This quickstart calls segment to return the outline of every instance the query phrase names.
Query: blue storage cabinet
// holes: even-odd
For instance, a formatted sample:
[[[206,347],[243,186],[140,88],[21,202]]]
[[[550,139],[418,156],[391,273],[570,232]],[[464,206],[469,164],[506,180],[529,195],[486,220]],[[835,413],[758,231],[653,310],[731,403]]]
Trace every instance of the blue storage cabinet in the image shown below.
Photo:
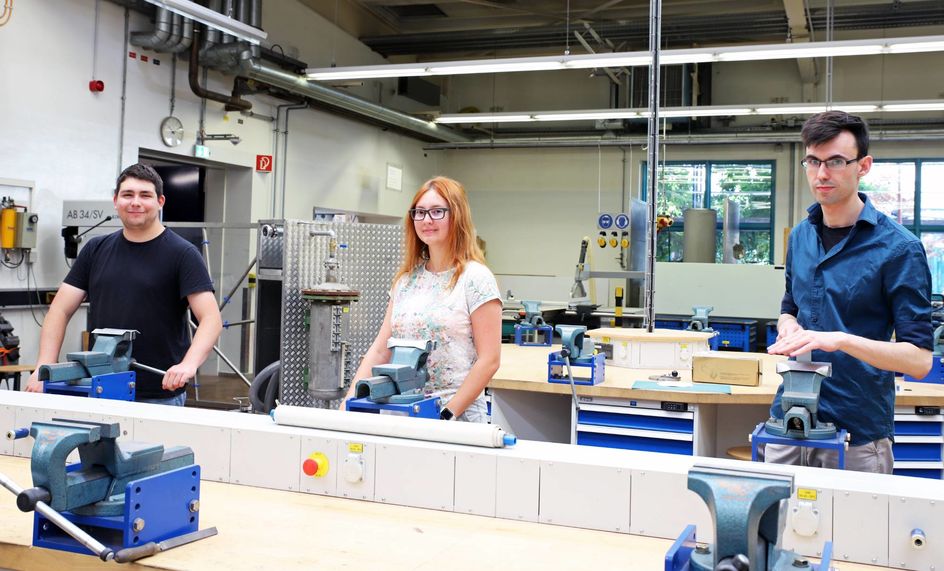
[[[749,352],[753,351],[756,343],[757,327],[757,321],[752,319],[717,317],[709,317],[709,326],[720,334],[710,340],[710,349],[715,350],[722,349]],[[691,316],[671,315],[657,315],[655,321],[655,328],[682,330],[687,328],[691,321]]]
[[[777,327],[777,321],[772,321],[767,323],[766,328],[766,347],[772,345],[776,342],[778,334]]]
[[[902,475],[938,479],[944,478],[944,415],[938,414],[929,415],[915,414],[915,407],[896,407],[894,420],[895,428],[895,440],[893,447],[895,459],[893,471],[895,475]]]
[[[661,401],[646,401],[593,397],[582,397],[572,435],[572,444],[685,455],[711,455],[713,451],[706,450],[700,434],[708,434],[699,428],[699,424],[705,422],[704,415],[700,415],[697,405],[678,403],[672,403],[671,407],[681,410],[664,410]]]

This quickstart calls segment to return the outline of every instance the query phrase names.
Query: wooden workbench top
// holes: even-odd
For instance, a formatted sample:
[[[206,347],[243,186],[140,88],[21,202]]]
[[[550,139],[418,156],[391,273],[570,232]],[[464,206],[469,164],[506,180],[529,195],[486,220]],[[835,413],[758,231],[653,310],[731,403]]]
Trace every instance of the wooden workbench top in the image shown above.
[[[645,400],[667,400],[697,404],[770,404],[782,379],[776,372],[776,363],[786,359],[781,356],[754,353],[762,362],[762,377],[760,385],[756,387],[731,386],[731,394],[705,393],[692,393],[677,391],[639,390],[630,388],[636,380],[649,380],[650,375],[663,375],[669,372],[665,370],[630,369],[606,365],[604,383],[594,386],[576,386],[577,395]],[[500,367],[489,384],[490,388],[560,394],[570,394],[570,385],[547,382],[547,358],[549,351],[560,351],[560,346],[546,347],[523,347],[511,344],[503,344]],[[896,404],[900,406],[944,406],[944,385],[898,381]],[[679,371],[680,379],[691,380],[691,371]]]
[[[200,529],[216,525],[219,535],[142,559],[137,564],[121,565],[121,569],[224,570],[228,571],[290,569],[417,571],[512,569],[519,571],[554,571],[598,569],[661,569],[670,541],[632,535],[515,521],[219,483],[202,482]],[[74,569],[116,569],[115,563],[104,563],[94,557],[30,547],[32,516],[16,509],[13,495],[0,488],[0,567],[22,570]],[[0,456],[0,470],[25,488],[30,482],[28,459]],[[877,568],[843,563],[838,568],[851,571]]]

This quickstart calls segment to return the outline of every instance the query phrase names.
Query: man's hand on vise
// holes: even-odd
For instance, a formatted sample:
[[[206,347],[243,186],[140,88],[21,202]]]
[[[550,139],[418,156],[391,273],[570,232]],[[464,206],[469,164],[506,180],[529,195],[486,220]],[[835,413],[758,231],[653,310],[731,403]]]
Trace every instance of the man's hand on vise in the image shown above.
[[[841,332],[825,332],[805,330],[797,325],[798,330],[786,335],[781,335],[775,343],[768,348],[768,353],[786,355],[791,357],[817,350],[832,352],[840,350],[846,334]]]
[[[183,386],[196,375],[196,367],[188,365],[182,362],[169,368],[162,380],[162,386],[164,390],[175,390]]]

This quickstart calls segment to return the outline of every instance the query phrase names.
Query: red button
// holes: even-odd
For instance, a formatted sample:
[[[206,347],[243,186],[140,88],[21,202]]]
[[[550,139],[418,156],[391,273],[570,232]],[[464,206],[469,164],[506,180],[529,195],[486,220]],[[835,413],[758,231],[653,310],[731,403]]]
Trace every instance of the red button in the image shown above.
[[[310,476],[314,476],[317,472],[319,468],[318,464],[314,459],[309,458],[304,461],[303,466],[303,471],[306,475]]]

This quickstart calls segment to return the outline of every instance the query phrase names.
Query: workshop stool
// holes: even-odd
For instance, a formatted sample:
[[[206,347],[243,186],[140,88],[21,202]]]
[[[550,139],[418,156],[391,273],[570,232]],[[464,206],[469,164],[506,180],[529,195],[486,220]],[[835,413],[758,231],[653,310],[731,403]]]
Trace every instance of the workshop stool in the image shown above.
[[[746,445],[744,446],[737,446],[731,447],[726,450],[726,456],[735,459],[745,461],[751,461],[751,446]]]

